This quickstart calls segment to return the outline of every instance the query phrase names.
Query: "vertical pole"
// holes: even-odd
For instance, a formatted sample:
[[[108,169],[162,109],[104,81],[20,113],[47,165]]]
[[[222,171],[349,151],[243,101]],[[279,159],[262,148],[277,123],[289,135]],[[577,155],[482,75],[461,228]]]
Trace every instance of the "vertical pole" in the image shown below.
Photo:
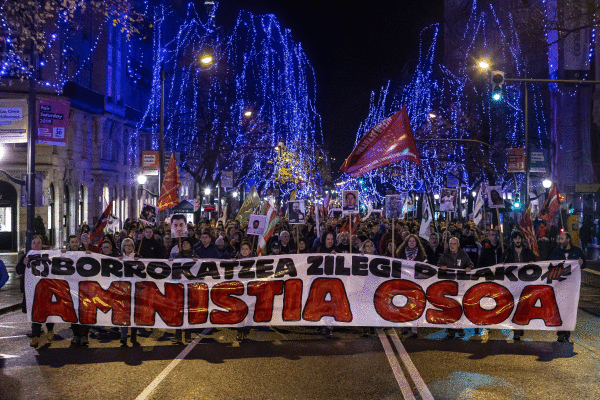
[[[530,167],[529,162],[529,145],[528,108],[528,91],[527,82],[524,82],[524,135],[525,161],[526,187],[526,192],[523,198],[523,204],[529,204],[530,173],[529,171]]]
[[[395,253],[396,249],[395,242],[395,220],[396,219],[392,218],[392,258],[395,258]]]
[[[25,243],[26,251],[31,250],[31,244],[34,233],[35,203],[35,143],[37,139],[37,128],[36,111],[37,107],[36,100],[36,82],[32,69],[29,78],[28,117],[28,130],[27,153],[27,177],[26,181],[27,189],[27,227]],[[33,46],[31,52],[31,63],[33,66],[35,56]]]
[[[159,143],[159,163],[158,184],[159,192],[162,185],[162,181],[164,176],[164,133],[165,117],[164,119],[165,111],[165,73],[164,66],[161,62],[160,79],[160,102]]]
[[[352,254],[352,215],[350,212],[349,217],[349,253]]]

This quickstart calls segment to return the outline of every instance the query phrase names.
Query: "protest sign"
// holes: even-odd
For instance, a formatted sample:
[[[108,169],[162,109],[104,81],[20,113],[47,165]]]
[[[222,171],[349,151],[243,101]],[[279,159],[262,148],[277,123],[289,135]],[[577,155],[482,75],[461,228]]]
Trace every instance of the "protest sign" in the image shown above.
[[[171,328],[229,327],[251,325],[375,326],[384,327],[418,326],[423,327],[458,328],[485,327],[503,329],[570,330],[575,328],[581,276],[577,261],[558,261],[523,264],[503,264],[471,271],[442,269],[427,264],[384,257],[344,254],[306,254],[260,257],[237,260],[125,260],[83,252],[33,251],[28,254],[30,263],[24,275],[28,318],[33,322],[63,322],[100,325]]]

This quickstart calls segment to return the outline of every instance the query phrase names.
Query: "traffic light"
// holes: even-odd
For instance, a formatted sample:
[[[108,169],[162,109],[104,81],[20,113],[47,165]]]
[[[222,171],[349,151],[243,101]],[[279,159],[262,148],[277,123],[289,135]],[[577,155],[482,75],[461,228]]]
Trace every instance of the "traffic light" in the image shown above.
[[[505,82],[504,71],[500,71],[496,70],[497,71],[492,71],[491,75],[492,91],[492,98],[494,101],[498,101],[502,100],[502,94],[503,86]]]
[[[519,200],[515,200],[512,205],[512,208],[515,210],[520,210],[522,206],[521,202]]]

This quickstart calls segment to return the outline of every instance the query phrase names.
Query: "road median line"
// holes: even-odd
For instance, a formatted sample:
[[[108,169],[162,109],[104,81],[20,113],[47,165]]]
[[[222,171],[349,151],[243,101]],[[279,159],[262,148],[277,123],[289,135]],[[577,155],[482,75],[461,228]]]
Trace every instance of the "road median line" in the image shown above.
[[[378,329],[377,332],[392,370],[403,396],[404,400],[414,400],[415,398],[409,383],[394,352],[390,342],[386,334],[383,329]]]
[[[189,353],[199,342],[203,338],[210,332],[211,328],[207,328],[198,335],[196,337],[169,365],[152,381],[136,399],[137,400],[143,400],[147,399],[158,386],[169,374]]]
[[[400,356],[400,358],[413,381],[420,395],[423,400],[434,400],[432,395],[417,369],[416,368],[413,363],[401,342],[395,330],[391,329],[390,336]]]

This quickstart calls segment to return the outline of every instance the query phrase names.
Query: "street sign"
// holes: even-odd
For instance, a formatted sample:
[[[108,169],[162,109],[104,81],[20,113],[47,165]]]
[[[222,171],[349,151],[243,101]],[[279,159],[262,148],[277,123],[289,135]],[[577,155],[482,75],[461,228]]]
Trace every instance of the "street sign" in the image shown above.
[[[0,99],[0,143],[27,143],[28,109],[28,101],[25,99]]]
[[[44,99],[39,99],[37,102],[37,108],[38,134],[37,143],[66,146],[65,134],[69,119],[70,103],[67,101]]]
[[[535,173],[546,173],[546,166],[547,162],[546,151],[538,149],[539,148],[532,147],[530,153],[530,164],[529,171]]]
[[[144,175],[158,175],[159,165],[159,151],[142,151],[142,171]]]
[[[514,148],[510,149],[507,149],[507,173],[520,173],[525,172],[525,150],[521,148]]]

